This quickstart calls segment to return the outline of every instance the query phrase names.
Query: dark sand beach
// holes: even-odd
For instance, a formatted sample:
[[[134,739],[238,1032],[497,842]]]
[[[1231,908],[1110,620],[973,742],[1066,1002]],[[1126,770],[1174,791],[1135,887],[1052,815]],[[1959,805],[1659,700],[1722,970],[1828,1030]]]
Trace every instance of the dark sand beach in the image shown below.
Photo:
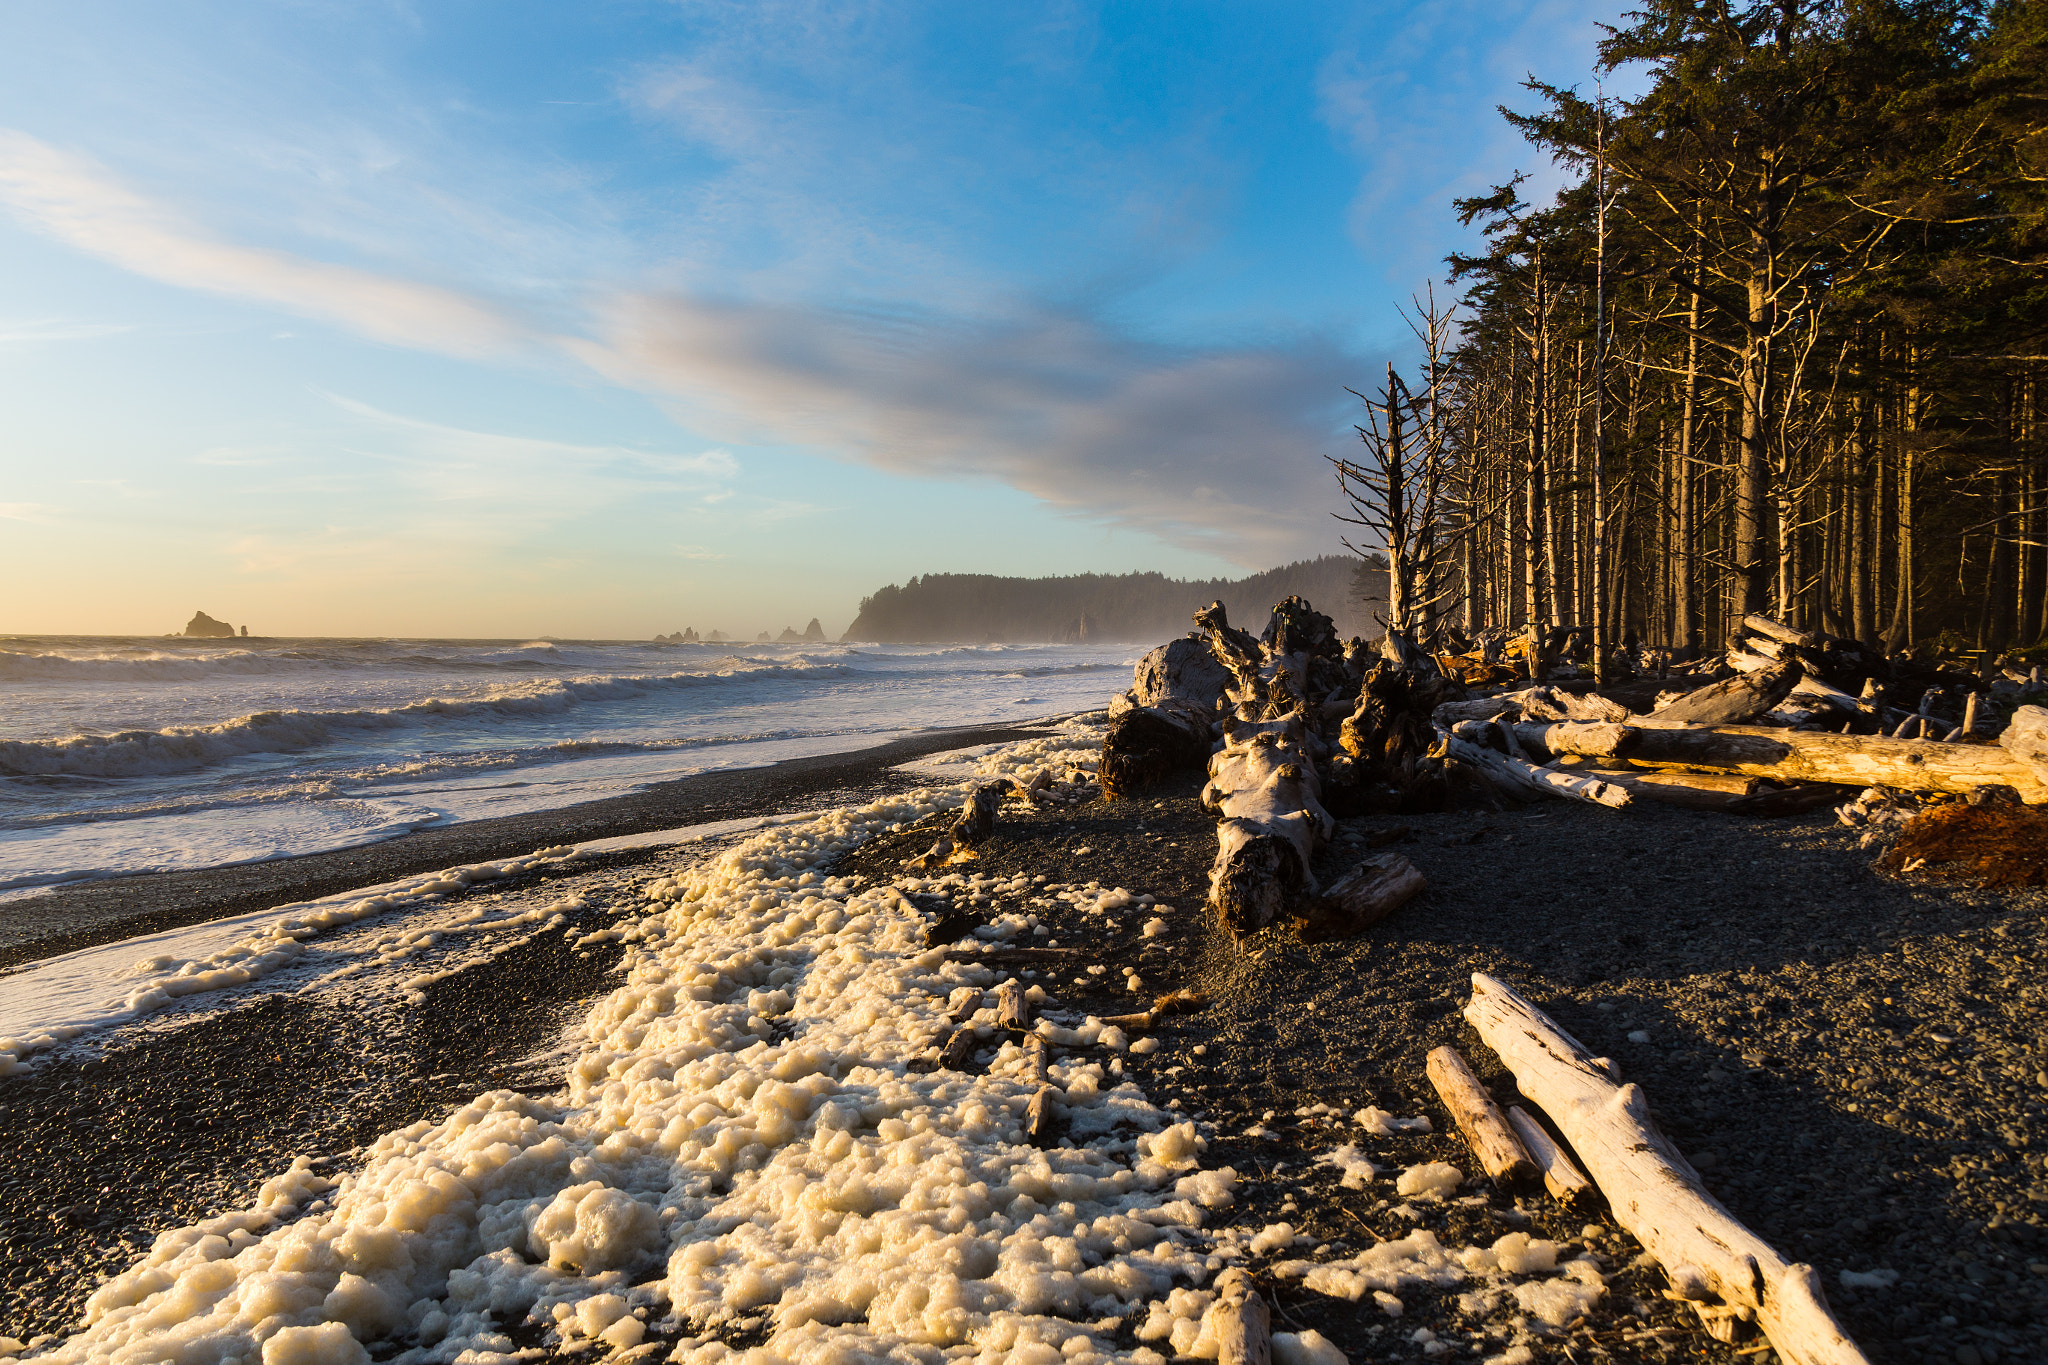
[[[1122,1014],[1175,987],[1203,992],[1208,1006],[1159,1025],[1160,1051],[1114,1059],[1155,1098],[1212,1126],[1206,1162],[1240,1172],[1239,1200],[1218,1221],[1254,1229],[1283,1221],[1333,1255],[1427,1229],[1452,1246],[1524,1231],[1597,1256],[1611,1279],[1597,1308],[1537,1339],[1537,1359],[1768,1362],[1769,1351],[1713,1342],[1608,1214],[1471,1179],[1458,1202],[1397,1200],[1389,1180],[1404,1165],[1437,1160],[1478,1171],[1422,1072],[1432,1046],[1457,1045],[1504,1104],[1521,1097],[1459,1014],[1475,969],[1506,978],[1645,1088],[1656,1116],[1730,1210],[1789,1256],[1815,1264],[1842,1321],[1874,1362],[2048,1360],[2048,1048],[2041,1031],[2048,897],[1886,878],[1830,812],[1763,822],[1641,805],[1622,812],[1563,802],[1505,812],[1349,819],[1317,869],[1327,879],[1378,845],[1412,857],[1431,887],[1363,937],[1306,947],[1278,929],[1235,944],[1202,908],[1215,835],[1193,777],[1129,800],[1005,809],[979,859],[948,870],[1127,888],[1171,907],[1166,934],[1140,937],[1145,911],[1112,923],[1062,906],[1032,908],[1074,964],[1025,970],[1069,1013]],[[0,1180],[0,1333],[63,1331],[92,1282],[161,1230],[239,1201],[296,1153],[345,1169],[358,1144],[494,1086],[552,1088],[551,1074],[527,1059],[615,982],[616,944],[576,950],[571,928],[431,985],[402,1021],[364,1019],[277,996],[95,1056],[55,1057],[0,1085],[0,1117],[18,1154]],[[1019,734],[963,730],[845,757],[711,777],[639,797],[290,863],[133,883],[144,916],[234,912],[301,878],[281,899],[548,844],[849,800],[904,780],[886,768],[916,754]],[[1474,1305],[1456,1290],[1406,1292],[1402,1316],[1313,1292],[1273,1278],[1276,1329],[1316,1328],[1357,1360],[1481,1359],[1504,1350],[1512,1307]],[[647,875],[644,863],[702,857],[702,849],[632,849],[577,865],[597,878],[586,919]],[[947,820],[940,817],[854,850],[840,871],[893,880]],[[918,901],[933,925],[1021,909],[993,893],[959,889]],[[1351,1117],[1366,1105],[1433,1120],[1434,1133],[1365,1139]],[[1381,1178],[1352,1190],[1320,1158],[1351,1141],[1366,1146]],[[109,885],[62,932],[117,937]],[[1889,1289],[1845,1286],[1841,1272],[1895,1274]],[[1260,1271],[1300,1251],[1254,1256]]]

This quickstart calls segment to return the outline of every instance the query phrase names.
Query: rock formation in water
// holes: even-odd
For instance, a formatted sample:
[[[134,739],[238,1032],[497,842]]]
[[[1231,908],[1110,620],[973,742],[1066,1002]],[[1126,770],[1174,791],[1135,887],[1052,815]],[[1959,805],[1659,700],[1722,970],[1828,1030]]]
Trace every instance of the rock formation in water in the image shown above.
[[[770,642],[771,638],[768,632],[764,630],[757,635],[755,642]]]
[[[188,637],[209,638],[232,638],[235,634],[234,627],[225,622],[216,620],[202,611],[196,611],[194,616],[185,628],[183,634]]]
[[[684,631],[667,635],[658,635],[654,637],[655,642],[662,643],[699,643],[699,636],[693,627],[687,627]]]
[[[822,642],[826,638],[819,619],[812,617],[802,637],[805,641]]]
[[[729,638],[721,631],[714,629],[704,638],[708,642],[726,642]]]
[[[786,626],[778,638],[778,642],[786,643],[795,642],[800,642],[803,638],[791,627]]]

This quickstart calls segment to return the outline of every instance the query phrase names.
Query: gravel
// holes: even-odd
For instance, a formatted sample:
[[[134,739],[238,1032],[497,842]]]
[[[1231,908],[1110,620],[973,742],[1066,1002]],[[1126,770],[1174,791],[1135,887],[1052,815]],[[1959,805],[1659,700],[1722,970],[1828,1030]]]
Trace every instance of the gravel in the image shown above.
[[[1208,1008],[1163,1023],[1158,1053],[1119,1058],[1126,1073],[1212,1130],[1206,1163],[1234,1165],[1245,1181],[1228,1219],[1251,1228],[1285,1220],[1319,1243],[1357,1248],[1425,1226],[1460,1244],[1523,1229],[1598,1255],[1612,1276],[1600,1307],[1539,1346],[1539,1359],[1770,1361],[1711,1342],[1613,1221],[1473,1181],[1463,1202],[1396,1208],[1388,1167],[1437,1160],[1475,1167],[1422,1073],[1430,1047],[1456,1044],[1504,1103],[1520,1099],[1496,1060],[1458,1016],[1475,969],[1503,976],[1646,1089],[1659,1120],[1733,1212],[1789,1256],[1816,1264],[1842,1321],[1875,1362],[2048,1362],[2048,1049],[2042,1029],[2048,898],[2038,891],[1989,893],[1878,877],[1853,833],[1816,816],[1759,823],[1643,805],[1623,812],[1559,803],[1514,812],[1348,820],[1318,870],[1326,878],[1359,859],[1368,841],[1406,853],[1430,879],[1430,890],[1360,938],[1307,947],[1274,929],[1235,945],[1202,910],[1214,833],[1193,779],[1121,802],[1005,811],[979,862],[951,869],[1125,887],[1174,909],[1129,908],[1115,925],[1072,909],[966,896],[926,904],[932,918],[1025,910],[1104,973],[1060,969],[1036,976],[1066,1009],[1122,1014],[1175,987],[1207,992]],[[552,936],[434,985],[403,1024],[273,996],[229,1014],[129,1041],[100,1059],[54,1058],[0,1085],[0,1116],[11,1154],[0,1178],[0,1331],[23,1337],[62,1326],[92,1283],[159,1230],[241,1202],[295,1153],[323,1154],[340,1167],[368,1139],[496,1084],[546,1081],[505,1068],[549,1039],[610,984],[615,948],[580,957]],[[1507,1344],[1505,1320],[1461,1309],[1456,1294],[1411,1293],[1402,1318],[1276,1283],[1276,1329],[1317,1328],[1357,1360],[1475,1360]],[[839,869],[887,879],[934,838],[922,826],[858,849]],[[1346,1117],[1365,1104],[1434,1120],[1435,1134],[1366,1139]],[[1313,1158],[1354,1139],[1367,1146],[1384,1178],[1352,1191]],[[1896,1271],[1889,1290],[1843,1289],[1841,1271]],[[631,881],[636,858],[673,857],[642,850],[611,865]],[[1169,922],[1163,936],[1138,936],[1155,912]],[[1125,967],[1141,974],[1142,995],[1121,984]]]
[[[1359,1247],[1427,1225],[1446,1242],[1489,1241],[1510,1227],[1583,1245],[1615,1271],[1601,1309],[1556,1340],[1578,1359],[1765,1360],[1712,1342],[1611,1220],[1567,1212],[1546,1197],[1469,1187],[1483,1202],[1425,1208],[1419,1221],[1393,1211],[1386,1182],[1349,1192],[1314,1157],[1358,1139],[1382,1168],[1437,1159],[1476,1169],[1422,1071],[1431,1047],[1457,1045],[1504,1103],[1527,1102],[1460,1016],[1473,970],[1505,978],[1646,1089],[1658,1120],[1736,1215],[1790,1258],[1814,1263],[1844,1324],[1875,1362],[2048,1360],[2048,1060],[2041,966],[2048,961],[2048,898],[2038,891],[1992,893],[1882,878],[1831,814],[1758,822],[1647,805],[1621,812],[1559,802],[1514,812],[1348,820],[1317,870],[1326,880],[1380,841],[1416,861],[1431,889],[1360,938],[1306,947],[1276,928],[1235,946],[1201,909],[1214,833],[1192,780],[1130,800],[1034,813],[1008,806],[980,861],[953,869],[1120,886],[1175,907],[1165,936],[1135,938],[1150,909],[1131,908],[1113,929],[1068,908],[957,900],[950,910],[1035,912],[1053,942],[1090,948],[1108,971],[1039,977],[1063,1006],[1105,1016],[1141,1007],[1120,977],[1135,966],[1149,994],[1185,986],[1209,993],[1209,1008],[1165,1024],[1158,1053],[1122,1059],[1127,1075],[1215,1128],[1207,1158],[1254,1177],[1232,1216],[1249,1228],[1285,1220],[1315,1238]],[[1503,1324],[1461,1313],[1454,1293],[1412,1298],[1402,1319],[1279,1284],[1279,1322],[1313,1325],[1358,1360],[1423,1358],[1418,1328],[1466,1351],[1500,1351]],[[1346,1117],[1366,1104],[1434,1120],[1433,1136],[1365,1139]],[[853,869],[882,878],[931,838],[920,829],[879,841],[854,857]],[[1841,1271],[1896,1271],[1891,1289],[1845,1289]]]

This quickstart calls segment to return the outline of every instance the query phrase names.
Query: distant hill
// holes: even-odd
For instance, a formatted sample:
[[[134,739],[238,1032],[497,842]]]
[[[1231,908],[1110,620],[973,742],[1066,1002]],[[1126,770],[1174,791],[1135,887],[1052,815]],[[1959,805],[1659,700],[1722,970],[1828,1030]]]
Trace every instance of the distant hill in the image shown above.
[[[1192,613],[1219,597],[1225,602],[1231,621],[1260,631],[1275,603],[1296,594],[1331,616],[1344,636],[1380,633],[1370,613],[1385,603],[1386,575],[1384,560],[1332,555],[1290,564],[1239,580],[1176,580],[1151,572],[1028,579],[966,574],[929,574],[885,587],[861,601],[861,611],[843,639],[882,643],[936,642],[1009,643],[1106,641],[1161,642],[1189,632]]]

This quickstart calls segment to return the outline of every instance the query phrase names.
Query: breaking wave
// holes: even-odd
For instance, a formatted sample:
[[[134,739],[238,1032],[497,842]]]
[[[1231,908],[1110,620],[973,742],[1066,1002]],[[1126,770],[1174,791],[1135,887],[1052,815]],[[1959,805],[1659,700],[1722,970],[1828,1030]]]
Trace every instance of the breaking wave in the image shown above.
[[[316,748],[346,734],[420,727],[453,719],[509,719],[560,714],[585,703],[628,699],[664,690],[749,683],[770,679],[829,680],[844,678],[854,670],[838,664],[729,662],[735,666],[716,672],[657,675],[601,675],[500,685],[472,698],[428,698],[394,707],[329,711],[275,710],[253,713],[219,723],[46,740],[0,741],[0,773],[18,776],[64,775],[118,777],[189,771],[253,753],[289,754]]]

